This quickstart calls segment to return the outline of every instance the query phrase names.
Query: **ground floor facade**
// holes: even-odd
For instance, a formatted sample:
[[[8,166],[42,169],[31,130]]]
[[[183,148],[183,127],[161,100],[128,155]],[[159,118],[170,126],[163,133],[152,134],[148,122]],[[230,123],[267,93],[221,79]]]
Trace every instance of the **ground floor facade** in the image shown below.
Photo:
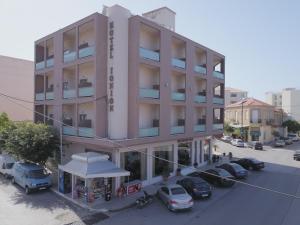
[[[280,136],[284,136],[284,138],[287,134],[287,128],[280,127],[276,127],[269,125],[265,125],[257,126],[251,125],[247,128],[248,133],[247,137],[249,142],[250,141],[258,141],[266,144],[271,142],[274,141],[276,135],[273,135],[276,133]]]

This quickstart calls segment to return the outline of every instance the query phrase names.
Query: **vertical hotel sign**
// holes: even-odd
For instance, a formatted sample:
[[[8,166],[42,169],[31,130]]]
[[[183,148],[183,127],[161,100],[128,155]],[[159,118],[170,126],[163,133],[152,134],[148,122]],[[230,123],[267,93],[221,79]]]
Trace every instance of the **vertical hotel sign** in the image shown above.
[[[114,22],[112,21],[110,22],[109,23],[109,38],[108,36],[109,42],[109,58],[111,63],[109,64],[108,75],[108,102],[109,112],[113,112],[114,110],[114,70],[113,66],[114,48]]]

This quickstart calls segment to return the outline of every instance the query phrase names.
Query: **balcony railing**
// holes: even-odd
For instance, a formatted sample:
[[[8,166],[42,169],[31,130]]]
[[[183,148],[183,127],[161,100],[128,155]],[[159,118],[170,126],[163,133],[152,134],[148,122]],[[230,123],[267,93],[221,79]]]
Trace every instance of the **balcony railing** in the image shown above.
[[[205,125],[198,125],[200,124],[194,126],[194,132],[205,132],[206,128],[205,129]]]
[[[201,74],[206,74],[207,73],[207,69],[205,67],[198,65],[197,64],[194,68],[194,71]]]
[[[159,134],[159,128],[157,127],[152,127],[150,128],[140,128],[139,131],[139,137],[149,137],[158,136]]]
[[[46,100],[54,100],[54,92],[46,92]]]
[[[79,96],[82,97],[86,97],[93,96],[94,94],[94,88],[92,87],[81,87],[83,88],[79,88]]]
[[[70,62],[75,60],[76,58],[76,52],[74,51],[73,51],[68,50],[64,51],[64,62]]]
[[[52,67],[53,67],[54,63],[54,58],[52,57],[53,58],[48,58],[46,61],[46,66],[47,68]]]
[[[176,92],[172,92],[172,97],[171,95],[172,100],[179,101],[185,101],[185,93]]]
[[[94,46],[87,46],[89,47],[79,48],[79,58],[82,58],[94,55],[95,48],[94,47]]]
[[[215,104],[219,104],[223,105],[224,103],[224,98],[220,97],[213,97],[213,103]]]
[[[91,138],[94,137],[94,130],[93,128],[79,127],[79,129],[78,136],[83,137],[87,137]]]
[[[72,89],[68,90],[63,90],[63,96],[65,99],[74,98],[76,97],[76,90],[75,89]]]
[[[224,127],[223,123],[214,123],[213,126],[213,130],[223,130],[223,125]]]
[[[186,127],[182,126],[172,126],[171,129],[171,134],[180,134],[184,133],[184,128]]]
[[[216,71],[213,71],[213,76],[219,79],[225,80],[224,79],[224,74],[220,72]]]
[[[68,126],[63,126],[63,134],[65,135],[76,136],[77,135],[77,131],[76,128]]]
[[[147,88],[140,88],[139,92],[139,96],[142,98],[150,98],[159,99],[159,90]]]
[[[36,67],[35,65],[36,70],[40,70],[45,68],[45,61],[43,61],[36,63]]]
[[[45,94],[43,93],[36,93],[35,98],[36,101],[41,101],[45,100]]]
[[[206,103],[206,96],[198,95],[196,95],[194,99],[194,102],[199,103]]]
[[[184,60],[176,58],[172,58],[171,64],[175,67],[176,67],[180,68],[185,69],[186,65],[186,62]]]
[[[160,61],[160,55],[159,51],[155,51],[141,47],[139,49],[139,53],[141,58],[148,59],[156,61]]]

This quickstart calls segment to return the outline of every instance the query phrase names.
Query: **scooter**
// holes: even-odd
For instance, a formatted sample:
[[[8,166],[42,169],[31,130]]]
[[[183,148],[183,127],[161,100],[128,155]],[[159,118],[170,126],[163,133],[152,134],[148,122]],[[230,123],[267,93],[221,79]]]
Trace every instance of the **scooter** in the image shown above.
[[[148,204],[152,203],[153,199],[153,196],[148,194],[146,191],[142,191],[144,192],[144,196],[139,197],[136,201],[137,208],[141,209],[142,208]]]

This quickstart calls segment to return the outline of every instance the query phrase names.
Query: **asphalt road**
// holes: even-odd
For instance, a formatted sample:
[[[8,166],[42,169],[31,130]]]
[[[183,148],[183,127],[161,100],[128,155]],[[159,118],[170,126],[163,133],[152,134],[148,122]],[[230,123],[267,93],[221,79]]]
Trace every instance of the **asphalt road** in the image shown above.
[[[133,208],[111,215],[111,218],[96,224],[102,225],[106,224],[121,225],[151,225],[155,224],[190,225],[290,225],[300,225],[300,199],[293,198],[252,187],[242,184],[236,184],[233,188],[227,189],[215,188],[211,199],[202,201],[196,201],[193,210],[188,212],[175,213],[169,212],[163,204],[159,200],[155,200],[152,204],[141,210]],[[234,156],[249,156],[266,161],[266,168],[260,172],[251,171],[249,177],[245,182],[255,185],[294,195],[300,196],[300,162],[293,161],[292,157],[293,151],[300,148],[300,143],[295,144],[287,149],[273,149],[267,146],[265,151],[258,151],[250,149],[240,149],[224,143],[218,142],[219,152],[233,152]]]

